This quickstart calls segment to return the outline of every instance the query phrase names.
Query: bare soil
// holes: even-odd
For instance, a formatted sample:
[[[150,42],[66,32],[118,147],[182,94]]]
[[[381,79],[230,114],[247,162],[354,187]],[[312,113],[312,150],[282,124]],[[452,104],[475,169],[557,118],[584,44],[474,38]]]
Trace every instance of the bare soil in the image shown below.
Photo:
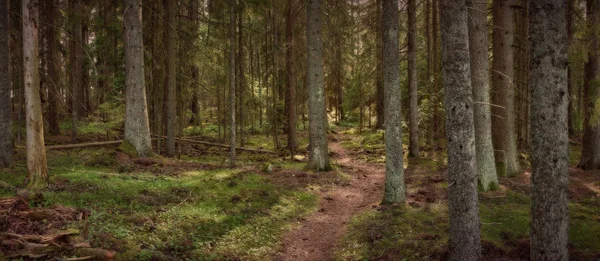
[[[347,230],[347,224],[353,216],[366,209],[377,207],[382,200],[385,169],[383,165],[360,161],[350,155],[341,145],[339,141],[334,141],[329,143],[332,158],[340,167],[343,172],[351,176],[348,182],[326,189],[322,189],[316,193],[320,196],[318,211],[299,223],[299,227],[289,232],[283,240],[283,250],[274,260],[306,260],[315,261],[332,259],[332,253],[340,239]]]

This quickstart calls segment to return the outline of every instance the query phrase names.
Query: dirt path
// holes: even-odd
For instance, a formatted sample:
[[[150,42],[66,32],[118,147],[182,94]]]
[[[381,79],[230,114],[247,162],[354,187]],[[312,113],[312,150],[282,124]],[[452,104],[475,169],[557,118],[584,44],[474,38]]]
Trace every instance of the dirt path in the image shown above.
[[[360,161],[348,154],[338,141],[330,141],[329,149],[334,153],[333,160],[341,167],[342,171],[352,177],[348,184],[331,188],[327,190],[318,191],[320,198],[318,211],[302,221],[300,227],[289,232],[285,237],[283,241],[284,250],[274,260],[308,260],[312,261],[323,260],[331,260],[334,249],[340,239],[345,234],[347,224],[351,217],[364,210],[378,205],[382,198],[385,171],[383,165],[371,164]]]

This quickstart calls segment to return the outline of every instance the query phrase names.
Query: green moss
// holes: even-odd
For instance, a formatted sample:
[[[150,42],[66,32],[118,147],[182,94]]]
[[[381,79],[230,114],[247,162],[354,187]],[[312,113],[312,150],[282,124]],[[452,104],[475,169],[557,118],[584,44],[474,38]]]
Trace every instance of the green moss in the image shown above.
[[[121,144],[118,149],[122,152],[130,156],[135,158],[138,157],[138,154],[135,148],[129,141],[125,140],[121,143]]]
[[[496,162],[496,166],[497,174],[499,177],[506,177],[507,175],[507,168],[505,163],[503,162]]]

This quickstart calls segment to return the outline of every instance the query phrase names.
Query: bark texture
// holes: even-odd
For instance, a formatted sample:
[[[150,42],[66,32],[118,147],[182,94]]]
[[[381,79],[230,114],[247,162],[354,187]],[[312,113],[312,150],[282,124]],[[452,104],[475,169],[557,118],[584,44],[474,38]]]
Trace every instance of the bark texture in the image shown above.
[[[58,34],[56,29],[57,25],[58,9],[57,10],[55,0],[47,0],[45,3],[45,27],[44,25],[47,48],[46,46],[45,56],[47,69],[48,101],[48,106],[47,113],[49,132],[52,135],[56,135],[60,134],[58,109],[60,97],[59,88],[60,90],[60,85],[59,64],[57,52],[58,38]]]
[[[70,77],[71,83],[71,109],[72,117],[71,136],[73,143],[77,137],[77,127],[79,119],[83,114],[84,109],[83,88],[83,51],[82,16],[81,7],[82,3],[81,0],[68,1],[71,12],[70,20],[71,26],[70,53],[69,52],[71,71]]]
[[[531,208],[531,260],[568,260],[568,145],[568,104],[567,71],[568,61],[567,57],[566,0],[532,0],[530,6],[531,74],[530,90],[531,106],[531,167],[532,171]]]
[[[478,207],[475,137],[473,123],[473,105],[471,83],[471,78],[467,16],[468,14],[465,2],[452,0],[442,0],[439,2],[442,48],[442,65],[443,81],[445,92],[446,128],[448,147],[448,195],[450,234],[449,241],[450,247],[449,260],[479,260],[481,255],[480,226]]]
[[[600,0],[587,0],[587,11],[589,39],[588,60],[585,65],[585,72],[584,91],[585,103],[584,134],[581,160],[579,166],[584,169],[600,169],[600,36],[597,35],[600,31]]]
[[[309,159],[308,168],[315,171],[326,171],[331,169],[329,158],[327,143],[327,123],[324,84],[323,59],[323,48],[321,26],[321,17],[322,13],[321,0],[308,0],[307,7],[307,21],[306,34],[307,44],[307,83],[308,99],[309,141]]]
[[[10,68],[9,41],[10,37],[9,14],[9,0],[0,0],[0,168],[9,166],[11,160],[12,150],[12,127],[11,91]]]
[[[293,157],[297,148],[296,127],[297,116],[296,109],[296,87],[294,83],[294,78],[292,66],[293,44],[293,17],[292,13],[293,1],[289,0],[286,7],[286,64],[287,78],[286,82],[287,86],[286,98],[287,116],[288,148],[292,157]]]
[[[176,21],[177,13],[177,8],[176,1],[167,1],[167,24],[165,25],[166,31],[167,62],[166,63],[167,69],[166,96],[166,132],[167,136],[166,145],[166,155],[169,157],[174,157],[176,153],[176,138],[177,116],[176,107],[177,91],[176,82],[177,74],[176,65],[177,49],[176,45],[177,29]]]
[[[28,172],[26,182],[29,189],[36,190],[40,189],[48,185],[48,173],[46,161],[46,153],[45,149],[40,90],[38,34],[39,18],[39,4],[38,0],[22,0],[22,7],[23,47],[23,60],[25,95],[26,117],[26,136],[27,166]]]
[[[385,186],[383,203],[387,204],[392,203],[405,202],[406,198],[406,194],[404,182],[403,163],[402,136],[401,99],[401,95],[399,59],[399,40],[398,29],[399,23],[398,0],[383,0],[383,13],[382,17],[383,39],[383,83],[385,94],[385,123],[386,173]]]
[[[125,129],[124,140],[132,144],[139,156],[144,157],[152,154],[146,95],[144,69],[144,52],[142,32],[142,9],[140,0],[125,0],[124,27],[125,57],[125,82],[126,94]]]
[[[230,13],[229,36],[230,43],[229,50],[229,57],[230,61],[229,68],[229,84],[230,106],[230,161],[230,167],[233,168],[236,166],[236,128],[235,97],[235,55],[235,0],[230,0]]]
[[[417,36],[416,27],[416,14],[417,10],[416,5],[416,0],[408,0],[408,73],[409,95],[409,123],[410,133],[409,152],[409,156],[415,157],[419,157],[420,152],[419,145],[419,129],[418,124],[419,120],[418,101],[417,73],[416,56],[416,40]]]
[[[469,0],[467,3],[469,10],[469,42],[470,60],[471,78],[473,102],[476,154],[476,160],[479,185],[484,192],[498,187],[498,179],[496,171],[494,153],[492,142],[491,118],[489,77],[488,70],[488,42],[487,19],[487,2]]]
[[[492,119],[493,130],[492,135],[498,175],[505,176],[515,176],[519,170],[517,155],[514,114],[514,86],[513,82],[514,74],[513,50],[514,38],[513,32],[514,22],[513,23],[514,16],[512,8],[515,4],[515,0],[500,0],[494,2],[492,9],[493,21],[493,50],[492,73],[492,103],[499,106],[493,106],[491,111],[494,116]]]

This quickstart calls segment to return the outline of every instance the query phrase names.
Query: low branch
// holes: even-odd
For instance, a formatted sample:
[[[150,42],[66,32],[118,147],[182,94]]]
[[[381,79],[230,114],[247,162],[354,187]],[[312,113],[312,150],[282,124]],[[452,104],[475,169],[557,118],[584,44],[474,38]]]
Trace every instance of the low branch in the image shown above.
[[[210,146],[226,148],[230,148],[230,145],[208,142],[182,138],[176,138],[176,140],[181,141],[188,142],[194,144],[200,144]],[[259,153],[278,154],[274,151],[264,150],[260,149],[248,148],[240,147],[236,147],[236,150],[251,152]],[[166,136],[162,136],[162,138],[166,138]],[[153,136],[157,137],[154,135],[153,135]]]

